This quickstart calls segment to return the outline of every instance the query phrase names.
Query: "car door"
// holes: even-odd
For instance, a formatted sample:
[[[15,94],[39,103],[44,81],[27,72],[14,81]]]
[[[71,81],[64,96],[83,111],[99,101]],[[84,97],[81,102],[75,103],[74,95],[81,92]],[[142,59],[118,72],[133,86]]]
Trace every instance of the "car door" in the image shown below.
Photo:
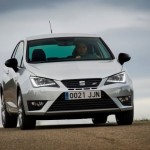
[[[8,109],[9,107],[9,111],[14,112],[18,111],[17,110],[17,82],[19,75],[19,71],[16,71],[13,69],[5,66],[4,71],[4,80],[3,84],[4,90],[4,96],[7,107]],[[22,67],[23,52],[24,42],[22,41],[18,43],[11,57],[12,58],[16,58],[18,62],[18,70]]]

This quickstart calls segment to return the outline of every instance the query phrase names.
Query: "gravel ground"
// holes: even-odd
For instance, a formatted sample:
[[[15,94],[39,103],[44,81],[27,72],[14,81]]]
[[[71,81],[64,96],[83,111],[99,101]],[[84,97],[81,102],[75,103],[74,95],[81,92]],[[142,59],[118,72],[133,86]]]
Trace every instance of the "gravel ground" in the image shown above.
[[[118,126],[114,123],[108,123],[104,125],[94,126],[93,124],[71,125],[55,125],[39,126],[34,130],[27,130],[23,131],[18,128],[12,129],[8,129],[0,128],[0,150],[101,150],[105,149],[114,150],[126,150],[130,149],[135,150],[150,150],[150,121],[143,121],[141,122],[136,122],[132,125],[128,126]]]

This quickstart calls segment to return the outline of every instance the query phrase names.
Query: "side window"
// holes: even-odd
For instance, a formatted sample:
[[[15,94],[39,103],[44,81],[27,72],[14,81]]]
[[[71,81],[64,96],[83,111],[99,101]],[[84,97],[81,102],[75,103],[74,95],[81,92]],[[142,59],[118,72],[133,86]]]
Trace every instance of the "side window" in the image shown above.
[[[16,49],[13,54],[12,57],[12,58],[16,58],[18,62],[18,67],[21,67],[22,65],[23,53],[23,49],[24,43],[22,42],[20,42],[16,48]]]
[[[18,43],[14,50],[12,54],[11,58],[15,58],[15,55],[18,47]]]

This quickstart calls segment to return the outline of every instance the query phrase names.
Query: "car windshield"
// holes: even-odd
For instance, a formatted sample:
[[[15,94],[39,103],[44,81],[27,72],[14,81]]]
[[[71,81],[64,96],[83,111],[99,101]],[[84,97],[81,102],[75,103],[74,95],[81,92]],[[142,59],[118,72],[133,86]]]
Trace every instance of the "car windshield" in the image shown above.
[[[113,58],[113,56],[111,52],[105,44],[100,38],[94,38],[96,37],[91,38],[71,37],[66,37],[62,38],[54,38],[44,39],[38,40],[28,41],[27,50],[27,62],[32,63],[54,62],[61,61],[71,61],[98,60],[112,60]]]

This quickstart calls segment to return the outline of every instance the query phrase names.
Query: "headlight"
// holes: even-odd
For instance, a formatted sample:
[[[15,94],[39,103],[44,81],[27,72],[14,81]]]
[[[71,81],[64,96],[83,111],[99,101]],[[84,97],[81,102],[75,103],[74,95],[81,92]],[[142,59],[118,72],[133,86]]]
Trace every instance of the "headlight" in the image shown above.
[[[105,83],[105,85],[109,84],[118,83],[125,83],[126,81],[126,77],[125,72],[121,72],[121,73],[113,75],[113,76],[108,77],[108,78]]]
[[[58,84],[51,79],[44,78],[40,77],[30,77],[31,82],[34,88],[35,87],[59,87]]]

